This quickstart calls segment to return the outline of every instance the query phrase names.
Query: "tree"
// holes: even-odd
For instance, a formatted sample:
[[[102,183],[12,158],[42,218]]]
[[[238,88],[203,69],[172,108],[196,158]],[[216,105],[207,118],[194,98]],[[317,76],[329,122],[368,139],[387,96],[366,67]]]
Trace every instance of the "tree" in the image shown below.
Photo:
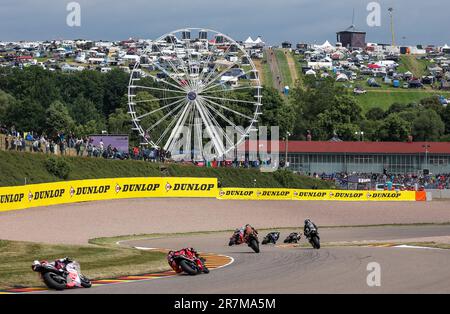
[[[270,126],[278,126],[280,135],[286,134],[288,132],[293,133],[293,131],[296,113],[294,108],[291,103],[286,102],[280,95],[280,93],[275,89],[271,87],[265,87],[262,92],[262,96],[263,108],[262,106],[263,115],[261,116],[259,125],[266,126],[270,132]]]
[[[378,137],[381,141],[406,141],[410,132],[411,126],[409,122],[401,118],[397,113],[393,113],[384,119],[377,131]]]
[[[433,109],[428,109],[421,112],[412,123],[413,127],[413,135],[416,140],[427,141],[435,141],[439,139],[443,135],[445,130],[445,126],[441,118]]]
[[[89,121],[94,120],[105,120],[99,112],[98,112],[94,103],[80,95],[75,99],[73,103],[69,103],[68,108],[71,116],[77,124],[85,124]]]
[[[378,107],[374,107],[372,108],[371,108],[366,112],[365,117],[369,120],[375,121],[383,119],[385,115],[385,111],[382,108]]]
[[[130,115],[123,110],[124,109],[119,108],[113,113],[109,115],[108,122],[108,129],[110,133],[115,134],[129,134],[131,130],[131,128]]]
[[[45,112],[46,118],[46,128],[49,134],[57,132],[62,132],[67,133],[73,130],[75,124],[69,113],[68,109],[65,104],[59,101],[54,101]]]
[[[445,125],[445,134],[450,134],[450,105],[447,105],[441,113],[441,118]]]
[[[0,91],[0,124],[5,123],[5,116],[10,106],[14,106],[16,102],[16,100],[14,97],[7,93],[1,90]]]
[[[79,136],[83,137],[96,134],[100,134],[103,130],[106,130],[106,125],[102,118],[101,120],[91,120],[86,123],[81,125],[77,125],[75,128],[75,133],[78,137]]]
[[[314,134],[323,140],[328,140],[336,133],[342,140],[353,140],[355,136],[355,132],[359,131],[358,124],[362,118],[361,112],[361,108],[355,101],[354,97],[347,95],[337,95],[335,98],[329,109],[326,110],[318,115],[316,126],[313,128]]]
[[[17,130],[35,131],[40,132],[44,130],[45,124],[45,113],[44,109],[40,104],[35,101],[31,99],[26,99],[22,101],[17,101],[14,106],[10,106],[6,109],[5,116],[5,120],[8,126],[14,125]]]

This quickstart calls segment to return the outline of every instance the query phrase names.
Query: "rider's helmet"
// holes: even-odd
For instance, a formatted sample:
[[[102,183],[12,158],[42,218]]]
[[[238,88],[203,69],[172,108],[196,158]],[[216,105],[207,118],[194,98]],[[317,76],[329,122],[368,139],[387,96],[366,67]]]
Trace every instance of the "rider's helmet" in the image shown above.
[[[309,223],[310,221],[310,219],[307,219],[304,221],[305,225]]]
[[[55,268],[57,269],[61,269],[65,268],[66,265],[65,264],[63,260],[64,259],[60,259],[60,260],[55,261]]]
[[[36,270],[37,267],[41,265],[41,264],[38,260],[34,260],[36,261],[33,261],[32,265],[32,269],[33,271]]]

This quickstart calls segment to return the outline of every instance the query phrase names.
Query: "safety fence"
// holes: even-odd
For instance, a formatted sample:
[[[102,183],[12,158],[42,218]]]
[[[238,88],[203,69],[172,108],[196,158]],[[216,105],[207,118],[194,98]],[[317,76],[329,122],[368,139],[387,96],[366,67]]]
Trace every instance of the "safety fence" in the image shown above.
[[[71,181],[8,187],[0,188],[0,211],[6,211],[53,205],[92,201],[137,198],[168,198],[173,197],[182,198],[186,197],[193,198],[215,198],[223,200],[296,200],[351,201],[426,201],[426,192],[364,191],[315,190],[253,188],[219,188],[217,178],[198,178],[156,177],[144,178],[124,178],[102,179]]]

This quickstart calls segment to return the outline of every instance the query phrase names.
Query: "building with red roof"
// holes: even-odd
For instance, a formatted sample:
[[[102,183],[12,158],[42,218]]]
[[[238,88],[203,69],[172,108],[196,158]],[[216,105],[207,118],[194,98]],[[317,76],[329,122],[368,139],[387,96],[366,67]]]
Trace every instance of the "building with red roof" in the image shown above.
[[[390,173],[419,173],[427,169],[433,174],[450,173],[450,142],[368,142],[362,141],[358,142],[330,141],[288,141],[290,142],[278,141],[278,149],[280,161],[287,157],[291,170],[307,173],[328,173],[347,172],[370,173],[382,173],[385,169]],[[265,151],[272,153],[272,147],[270,142],[261,141],[245,144],[246,151],[252,152],[256,150]],[[274,148],[273,153],[277,153]]]

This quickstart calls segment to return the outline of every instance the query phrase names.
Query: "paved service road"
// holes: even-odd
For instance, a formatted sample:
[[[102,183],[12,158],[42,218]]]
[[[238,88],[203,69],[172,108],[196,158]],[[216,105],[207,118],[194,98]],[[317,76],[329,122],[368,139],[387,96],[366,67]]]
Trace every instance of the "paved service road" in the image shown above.
[[[225,254],[234,258],[234,263],[224,268],[213,271],[209,274],[192,277],[183,275],[168,278],[68,291],[63,293],[236,293],[240,294],[263,293],[450,293],[450,251],[438,249],[381,247],[327,247],[320,249],[267,246],[262,246],[261,254],[255,254],[247,246],[227,247],[229,234],[223,233],[215,234],[133,241],[122,244],[134,246],[147,247],[180,248],[191,245],[201,251]],[[357,228],[334,228],[319,230],[323,242],[372,240],[373,241],[386,241],[392,239],[404,239],[405,243],[409,238],[446,237],[450,236],[450,225],[433,226],[383,227]],[[367,266],[371,262],[378,262],[381,267],[381,287],[368,287],[366,279],[368,275]],[[289,232],[283,230],[279,244]]]

